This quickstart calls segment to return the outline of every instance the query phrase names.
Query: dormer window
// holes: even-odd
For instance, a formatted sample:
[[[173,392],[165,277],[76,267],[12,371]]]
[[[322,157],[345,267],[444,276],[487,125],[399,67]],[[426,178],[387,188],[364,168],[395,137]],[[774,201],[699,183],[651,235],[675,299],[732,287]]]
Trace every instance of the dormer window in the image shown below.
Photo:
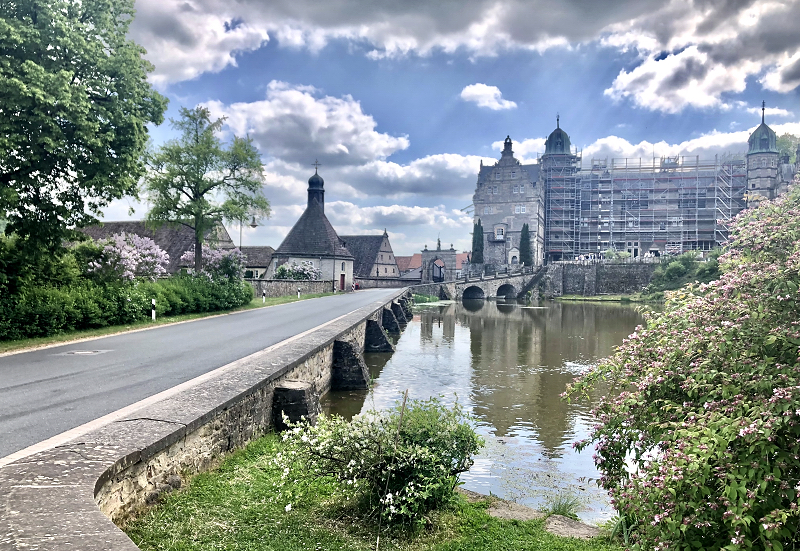
[[[498,238],[502,238],[504,235],[504,229],[502,228],[496,228],[495,232],[495,236]]]

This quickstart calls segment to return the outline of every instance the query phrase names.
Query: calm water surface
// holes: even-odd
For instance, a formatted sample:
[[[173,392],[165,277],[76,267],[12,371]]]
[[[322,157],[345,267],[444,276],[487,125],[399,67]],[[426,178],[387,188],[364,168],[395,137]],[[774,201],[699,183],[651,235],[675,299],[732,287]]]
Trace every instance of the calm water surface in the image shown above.
[[[441,395],[446,402],[457,398],[474,416],[486,444],[469,472],[461,475],[465,488],[541,508],[558,493],[567,493],[580,497],[584,508],[579,514],[584,520],[602,521],[613,514],[604,491],[596,486],[597,474],[590,449],[576,454],[571,443],[586,436],[592,420],[588,416],[591,403],[569,404],[559,398],[567,383],[608,354],[644,320],[634,308],[626,305],[594,303],[544,303],[538,306],[488,301],[415,305],[414,317],[398,340],[395,354],[367,354],[365,358],[375,385],[367,392],[329,392],[322,407],[328,412],[349,416],[371,409],[383,409],[394,405],[408,388],[410,397],[421,399]]]

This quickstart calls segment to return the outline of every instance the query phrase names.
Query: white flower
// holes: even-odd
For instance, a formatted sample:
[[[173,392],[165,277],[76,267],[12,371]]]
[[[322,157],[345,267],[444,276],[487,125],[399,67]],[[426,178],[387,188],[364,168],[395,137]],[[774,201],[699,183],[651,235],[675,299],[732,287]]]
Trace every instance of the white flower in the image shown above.
[[[287,513],[291,511],[292,506],[291,503],[290,503],[285,506],[285,510]]]

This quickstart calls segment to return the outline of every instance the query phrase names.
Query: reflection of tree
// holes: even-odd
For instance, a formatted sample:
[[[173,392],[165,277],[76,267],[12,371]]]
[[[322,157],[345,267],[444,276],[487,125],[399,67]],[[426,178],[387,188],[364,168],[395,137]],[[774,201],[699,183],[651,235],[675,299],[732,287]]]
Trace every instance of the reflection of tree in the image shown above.
[[[561,401],[560,394],[575,375],[568,362],[586,364],[606,355],[630,333],[641,319],[633,309],[625,307],[554,303],[543,309],[527,309],[503,305],[502,310],[490,303],[478,314],[459,309],[459,322],[470,328],[473,376],[473,396],[476,414],[494,426],[498,436],[509,435],[527,427],[535,431],[543,445],[553,455],[571,437],[576,407]]]

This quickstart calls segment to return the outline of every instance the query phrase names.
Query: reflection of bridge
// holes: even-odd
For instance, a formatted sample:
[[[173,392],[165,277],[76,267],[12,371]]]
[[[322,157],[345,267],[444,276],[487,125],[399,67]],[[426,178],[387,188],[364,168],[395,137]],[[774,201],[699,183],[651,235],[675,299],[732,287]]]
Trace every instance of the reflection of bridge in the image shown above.
[[[413,293],[432,295],[444,299],[458,300],[463,299],[478,299],[494,297],[515,298],[521,298],[538,284],[546,270],[543,266],[528,273],[522,272],[499,274],[477,278],[468,278],[438,283],[431,283],[410,287]]]

